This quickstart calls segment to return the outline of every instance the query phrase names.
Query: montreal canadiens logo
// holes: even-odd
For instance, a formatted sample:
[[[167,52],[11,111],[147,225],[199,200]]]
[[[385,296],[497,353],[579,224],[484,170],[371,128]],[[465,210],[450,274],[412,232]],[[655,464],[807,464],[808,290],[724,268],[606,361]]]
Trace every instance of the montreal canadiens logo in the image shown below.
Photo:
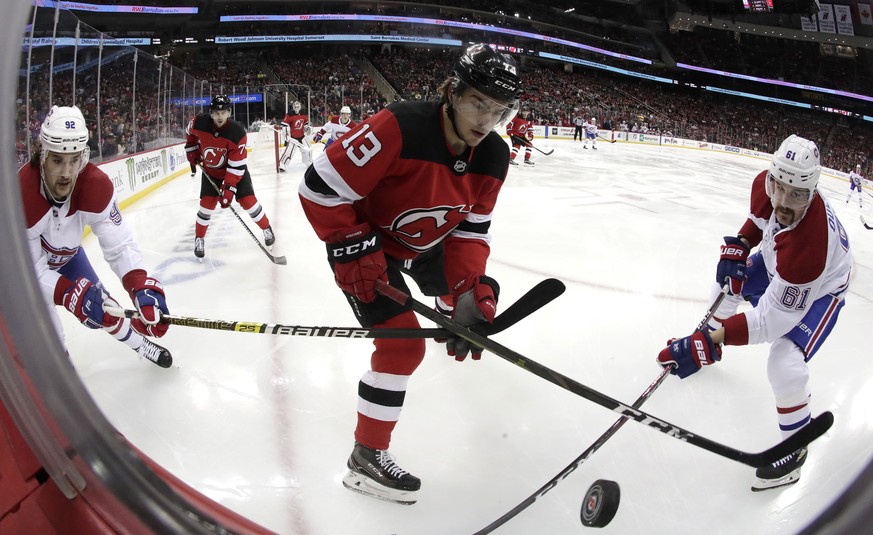
[[[419,253],[429,250],[443,239],[465,219],[471,209],[465,205],[459,206],[442,206],[423,209],[411,209],[399,215],[389,227],[382,227],[392,233],[395,239],[410,249]]]

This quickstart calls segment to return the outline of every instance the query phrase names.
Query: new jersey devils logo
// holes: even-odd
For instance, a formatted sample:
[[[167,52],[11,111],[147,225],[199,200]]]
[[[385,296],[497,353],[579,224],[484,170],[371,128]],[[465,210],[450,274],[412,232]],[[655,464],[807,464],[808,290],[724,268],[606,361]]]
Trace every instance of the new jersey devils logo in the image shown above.
[[[465,219],[466,215],[471,209],[465,205],[459,206],[442,206],[423,209],[411,209],[397,216],[389,227],[382,227],[392,233],[395,239],[410,249],[420,253],[428,250],[437,244]]]
[[[223,148],[209,147],[203,151],[202,156],[203,162],[207,167],[217,169],[223,168],[227,161],[227,150]]]

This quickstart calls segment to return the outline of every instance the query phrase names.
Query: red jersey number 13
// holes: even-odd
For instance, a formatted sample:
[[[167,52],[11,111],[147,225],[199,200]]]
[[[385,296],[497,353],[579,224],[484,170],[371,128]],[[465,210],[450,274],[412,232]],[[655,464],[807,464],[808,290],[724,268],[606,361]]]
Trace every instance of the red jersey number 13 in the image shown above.
[[[351,136],[344,136],[341,140],[342,146],[345,150],[348,157],[357,167],[362,167],[374,156],[382,149],[382,145],[375,135],[370,129],[370,125],[366,124],[357,132]],[[355,142],[360,138],[360,142]]]

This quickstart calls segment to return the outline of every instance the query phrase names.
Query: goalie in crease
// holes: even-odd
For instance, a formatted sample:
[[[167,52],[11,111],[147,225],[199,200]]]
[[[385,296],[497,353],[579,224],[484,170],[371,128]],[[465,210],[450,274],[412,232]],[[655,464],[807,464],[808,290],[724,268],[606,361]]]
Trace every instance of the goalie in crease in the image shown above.
[[[309,165],[312,161],[309,137],[311,134],[311,128],[309,120],[306,114],[301,113],[302,107],[300,101],[295,101],[292,105],[293,114],[286,114],[281,123],[285,146],[284,150],[280,158],[279,167],[279,172],[286,172],[288,164],[296,150],[300,150],[301,160],[304,165]]]
[[[715,312],[708,328],[686,337],[674,340],[658,355],[659,365],[672,367],[672,373],[684,378],[696,373],[702,366],[716,363],[722,359],[722,345],[746,345],[770,342],[767,372],[774,399],[779,429],[784,440],[809,423],[811,417],[808,363],[827,339],[836,323],[848,291],[853,257],[846,232],[826,198],[817,188],[821,170],[819,150],[813,141],[792,135],[785,139],[773,156],[769,169],[761,171],[752,182],[749,214],[737,235],[725,237],[712,288],[713,294],[729,282],[729,294]],[[752,490],[758,491],[794,484],[798,479],[808,451],[805,447],[770,465],[757,470]],[[751,310],[738,313],[739,304],[747,300],[752,306]]]

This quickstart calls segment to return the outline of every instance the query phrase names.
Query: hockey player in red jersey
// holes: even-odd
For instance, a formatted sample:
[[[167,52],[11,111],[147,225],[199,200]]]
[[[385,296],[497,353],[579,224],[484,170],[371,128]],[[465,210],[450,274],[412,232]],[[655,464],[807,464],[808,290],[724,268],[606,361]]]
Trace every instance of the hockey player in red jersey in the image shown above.
[[[299,101],[295,101],[292,105],[293,114],[286,114],[281,123],[284,135],[284,141],[286,145],[280,160],[280,172],[285,172],[287,164],[290,160],[296,149],[300,151],[302,163],[308,165],[311,161],[311,149],[308,137],[311,133],[311,129],[308,116],[301,113],[302,106]]]
[[[246,130],[240,123],[230,119],[232,104],[227,95],[217,95],[212,99],[209,112],[199,114],[190,121],[186,130],[187,138],[185,148],[193,176],[199,163],[202,167],[200,198],[200,207],[196,217],[194,253],[196,257],[203,258],[205,254],[205,238],[212,215],[216,212],[216,204],[226,209],[235,197],[256,224],[263,230],[265,245],[272,246],[276,240],[268,218],[255,195],[251,177],[247,167]]]
[[[355,122],[351,120],[351,110],[349,106],[342,106],[340,112],[339,117],[329,121],[317,132],[313,138],[314,143],[320,142],[324,136],[327,136],[326,145],[330,145],[349,131],[356,126]]]
[[[309,167],[299,188],[303,209],[319,238],[326,243],[329,263],[339,285],[361,324],[370,327],[419,328],[415,313],[374,291],[376,279],[408,292],[403,273],[412,278],[425,295],[442,296],[443,310],[465,326],[494,320],[499,285],[486,274],[492,212],[508,169],[508,147],[497,132],[517,114],[520,82],[515,61],[483,44],[468,47],[457,61],[452,74],[438,87],[439,102],[411,101],[393,103],[343,136]],[[354,448],[347,463],[349,470],[342,483],[351,490],[397,503],[414,504],[421,480],[398,466],[387,451],[392,433],[400,415],[409,378],[426,354],[423,339],[375,339],[370,368],[358,383],[358,414]],[[471,352],[475,360],[482,352],[458,337],[447,340],[447,353],[461,361]]]
[[[164,368],[172,366],[171,352],[144,336],[162,337],[169,326],[159,323],[162,314],[169,314],[163,288],[158,280],[149,276],[142,262],[142,255],[118,208],[113,183],[105,173],[89,162],[89,131],[79,108],[53,106],[40,128],[38,152],[18,172],[27,226],[26,237],[39,284],[47,301],[65,308],[87,327],[104,330],[145,358]],[[97,237],[105,258],[135,305],[140,317],[135,319],[119,318],[104,312],[104,305],[120,308],[119,304],[103,287],[81,245],[86,224]],[[52,307],[52,317],[59,334],[62,326]]]
[[[673,367],[671,372],[684,378],[722,359],[721,343],[729,346],[771,343],[767,365],[767,373],[775,400],[778,425],[784,439],[806,425],[811,417],[808,361],[813,357],[832,331],[847,295],[852,267],[852,256],[846,232],[826,198],[817,188],[821,169],[818,147],[811,141],[792,134],[785,139],[773,156],[770,168],[758,174],[752,184],[749,214],[738,235],[725,237],[712,293],[716,293],[725,282],[729,284],[729,293],[717,310],[709,328],[671,342],[657,357],[660,365]],[[798,479],[808,451],[805,447],[772,464],[758,469],[752,491],[758,491],[794,484]],[[745,300],[753,304],[751,310],[737,314],[739,304]]]
[[[510,138],[512,145],[510,156],[510,165],[518,165],[515,159],[522,146],[526,147],[525,148],[524,164],[533,166],[535,164],[530,160],[532,151],[531,144],[533,137],[533,127],[532,123],[529,119],[529,110],[525,108],[521,110],[520,114],[507,124],[506,133]]]

